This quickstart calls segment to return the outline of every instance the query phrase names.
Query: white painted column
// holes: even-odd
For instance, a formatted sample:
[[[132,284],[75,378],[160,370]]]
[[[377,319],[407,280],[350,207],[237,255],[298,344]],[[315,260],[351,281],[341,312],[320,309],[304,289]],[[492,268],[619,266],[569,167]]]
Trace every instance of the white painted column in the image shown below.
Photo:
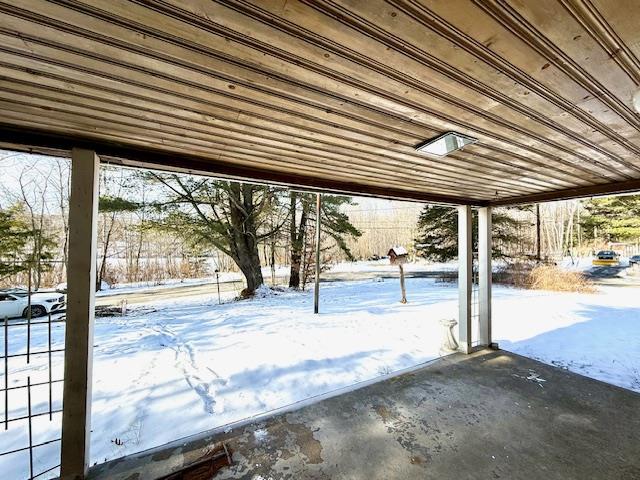
[[[492,293],[492,207],[484,207],[479,209],[478,226],[478,248],[479,282],[478,302],[479,312],[479,341],[480,345],[488,346],[492,341],[491,329],[492,325],[492,314],[491,309]]]
[[[316,193],[316,226],[315,239],[316,243],[315,248],[315,275],[314,298],[314,313],[319,314],[319,304],[320,282],[320,270],[321,272],[320,258],[321,225],[321,217],[322,197],[321,193]]]
[[[94,151],[82,149],[72,149],[71,189],[69,212],[69,226],[66,327],[61,459],[61,480],[79,480],[84,479],[88,471],[90,459],[90,429],[91,417],[93,342],[96,270],[96,251],[99,177],[99,159]]]
[[[471,323],[472,317],[472,282],[473,278],[472,265],[473,260],[472,233],[472,213],[471,206],[458,206],[458,257],[459,263],[458,278],[459,300],[459,346],[461,351],[465,353],[471,353],[472,341],[472,327]]]

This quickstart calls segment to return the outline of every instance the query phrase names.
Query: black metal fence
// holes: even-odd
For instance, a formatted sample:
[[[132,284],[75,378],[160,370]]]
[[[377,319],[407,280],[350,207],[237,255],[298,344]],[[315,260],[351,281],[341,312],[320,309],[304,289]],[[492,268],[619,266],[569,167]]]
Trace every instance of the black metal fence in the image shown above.
[[[4,318],[2,322],[3,352],[2,360],[3,364],[1,387],[4,411],[2,421],[6,433],[15,429],[15,434],[5,433],[6,442],[1,440],[4,432],[0,432],[0,464],[9,461],[14,469],[24,475],[14,480],[42,478],[46,475],[57,476],[59,467],[59,454],[52,457],[57,461],[51,461],[52,455],[41,454],[45,447],[60,443],[61,405],[62,396],[61,389],[63,381],[61,369],[63,364],[59,357],[64,355],[64,330],[66,319],[63,315],[50,314],[40,318],[12,319]],[[42,419],[49,422],[48,428],[42,428]],[[40,392],[34,402],[34,391]]]

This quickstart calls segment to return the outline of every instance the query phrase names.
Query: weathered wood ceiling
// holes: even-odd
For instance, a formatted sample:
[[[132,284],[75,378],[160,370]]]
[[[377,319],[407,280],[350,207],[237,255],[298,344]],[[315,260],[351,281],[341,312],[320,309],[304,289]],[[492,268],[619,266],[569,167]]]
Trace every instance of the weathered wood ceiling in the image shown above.
[[[0,0],[0,127],[2,144],[50,147],[78,144],[95,145],[102,155],[172,167],[345,191],[457,203],[485,204],[556,198],[640,189],[640,117],[632,108],[632,97],[640,85],[640,0],[304,0],[300,1],[200,0]],[[415,145],[447,131],[456,131],[477,138],[478,142],[448,156],[437,157],[415,152]]]

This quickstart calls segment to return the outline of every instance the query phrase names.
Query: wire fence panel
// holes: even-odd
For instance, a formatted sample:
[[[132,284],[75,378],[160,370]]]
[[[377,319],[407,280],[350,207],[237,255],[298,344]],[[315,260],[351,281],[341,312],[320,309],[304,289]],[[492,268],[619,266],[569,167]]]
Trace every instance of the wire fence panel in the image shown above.
[[[471,310],[472,332],[472,346],[478,346],[480,343],[480,315],[479,292],[479,266],[476,259],[474,259],[472,270],[472,291]]]
[[[64,334],[66,319],[62,314],[48,314],[44,317],[31,319],[31,314],[26,318],[10,319],[6,316],[2,321],[2,377],[0,388],[3,400],[1,421],[4,428],[0,432],[0,468],[4,473],[11,472],[6,478],[31,480],[57,477],[59,472],[63,374]]]

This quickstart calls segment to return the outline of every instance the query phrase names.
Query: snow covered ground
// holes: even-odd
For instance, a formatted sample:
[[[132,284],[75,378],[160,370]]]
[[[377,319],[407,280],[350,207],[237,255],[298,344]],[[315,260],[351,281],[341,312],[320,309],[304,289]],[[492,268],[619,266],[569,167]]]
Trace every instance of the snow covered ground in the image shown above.
[[[312,292],[261,292],[260,298],[218,305],[215,297],[191,298],[139,306],[125,317],[98,318],[96,322],[95,337],[91,462],[100,462],[150,448],[179,438],[233,422],[437,358],[444,331],[438,320],[457,317],[457,285],[445,284],[426,278],[407,278],[408,305],[399,304],[399,286],[397,280],[376,281],[330,282],[322,285],[320,315],[312,315]],[[603,287],[597,294],[575,294],[528,291],[494,287],[494,337],[502,348],[640,392],[640,289],[625,287]],[[25,382],[28,373],[32,382],[43,381],[47,366],[40,359],[29,368],[17,361],[11,364],[10,386]],[[0,457],[1,478],[23,478],[28,455],[22,453]],[[9,431],[0,431],[0,451],[20,447],[26,443],[26,425],[12,425]],[[34,429],[36,442],[59,436],[59,413],[51,423],[47,415],[38,419]],[[60,444],[54,443],[36,451],[36,472],[55,465]],[[48,389],[38,387],[33,389],[34,412],[48,409]],[[25,399],[18,390],[9,397],[12,417],[25,410]],[[33,331],[33,350],[42,347],[46,338],[45,328]],[[62,375],[62,356],[54,355],[55,379]],[[61,325],[54,327],[54,340],[61,340],[64,332]],[[54,408],[59,408],[59,383],[54,392]],[[17,340],[11,354],[23,349],[25,342]]]
[[[559,293],[536,291],[523,291],[502,288],[497,289],[493,304],[494,324],[494,337],[503,349],[545,362],[599,380],[640,392],[640,288],[626,287],[602,287],[595,294]]]

